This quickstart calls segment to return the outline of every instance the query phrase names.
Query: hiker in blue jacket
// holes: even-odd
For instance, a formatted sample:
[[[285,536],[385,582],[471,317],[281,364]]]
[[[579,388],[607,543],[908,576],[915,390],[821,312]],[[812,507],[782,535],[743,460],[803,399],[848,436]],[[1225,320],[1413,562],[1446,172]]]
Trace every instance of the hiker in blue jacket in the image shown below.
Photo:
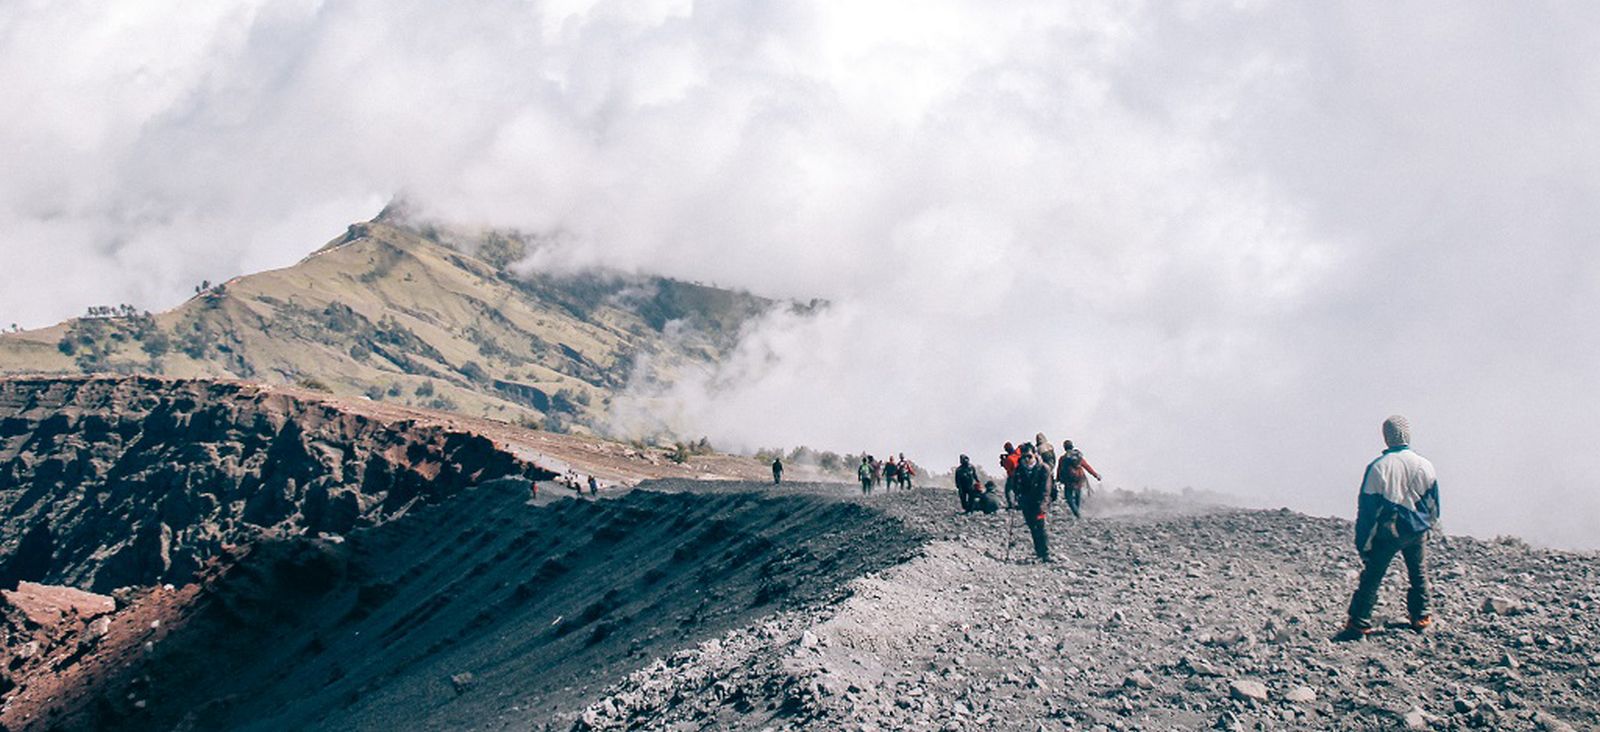
[[[1381,583],[1392,560],[1397,553],[1403,556],[1409,580],[1407,607],[1411,627],[1420,633],[1431,624],[1427,581],[1424,569],[1425,537],[1440,515],[1438,487],[1434,465],[1410,449],[1410,428],[1405,416],[1394,415],[1385,420],[1381,429],[1388,448],[1367,467],[1359,496],[1354,540],[1364,563],[1357,588],[1351,601],[1347,625],[1338,637],[1351,640],[1362,637],[1371,631],[1371,618]]]

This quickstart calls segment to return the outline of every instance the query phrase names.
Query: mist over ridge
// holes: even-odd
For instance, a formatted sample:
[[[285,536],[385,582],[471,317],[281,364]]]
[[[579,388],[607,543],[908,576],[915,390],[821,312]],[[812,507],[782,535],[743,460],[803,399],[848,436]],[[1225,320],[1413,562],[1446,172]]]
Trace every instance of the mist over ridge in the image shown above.
[[[288,264],[401,193],[450,222],[560,234],[525,266],[565,271],[593,265],[742,287],[767,297],[830,300],[832,307],[806,318],[774,313],[720,369],[667,390],[680,406],[651,416],[727,447],[788,446],[900,452],[943,469],[964,451],[992,470],[1000,442],[1043,433],[1079,441],[1113,486],[1216,490],[1314,513],[1352,514],[1361,469],[1382,447],[1377,425],[1395,411],[1411,417],[1418,450],[1439,466],[1447,531],[1519,534],[1540,545],[1600,548],[1593,407],[1600,396],[1600,253],[1596,247],[1596,8],[1500,8],[1431,3],[1395,8],[1007,3],[864,3],[830,10],[806,5],[539,3],[484,1],[439,8],[419,2],[221,3],[199,10],[144,6],[111,14],[91,3],[0,8],[0,80],[17,103],[0,130],[11,172],[0,183],[0,323],[39,326],[114,301],[160,310],[180,302],[195,283]]]

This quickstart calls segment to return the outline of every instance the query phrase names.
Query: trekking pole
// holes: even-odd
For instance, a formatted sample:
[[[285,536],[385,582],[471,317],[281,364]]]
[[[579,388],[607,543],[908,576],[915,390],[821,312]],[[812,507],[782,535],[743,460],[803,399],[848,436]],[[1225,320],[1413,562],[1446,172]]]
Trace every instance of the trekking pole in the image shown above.
[[[1009,507],[1005,509],[1007,516],[1007,521],[1005,557],[1004,561],[1008,564],[1013,541],[1013,515],[1014,511]]]

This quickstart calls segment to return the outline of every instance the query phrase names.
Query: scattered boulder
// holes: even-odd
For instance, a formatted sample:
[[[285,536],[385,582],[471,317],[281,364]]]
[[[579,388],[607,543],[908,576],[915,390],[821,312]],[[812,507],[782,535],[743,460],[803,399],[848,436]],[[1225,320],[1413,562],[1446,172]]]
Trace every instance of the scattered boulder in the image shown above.
[[[1255,702],[1264,702],[1268,700],[1268,689],[1262,682],[1250,679],[1237,679],[1229,682],[1229,692],[1231,697],[1240,701]]]
[[[1496,596],[1492,596],[1484,600],[1480,610],[1487,614],[1507,616],[1525,612],[1526,608],[1521,602],[1510,598]]]
[[[1312,703],[1316,700],[1317,696],[1315,691],[1309,687],[1305,686],[1299,686],[1290,690],[1284,694],[1284,700],[1292,703],[1303,704],[1308,704]]]

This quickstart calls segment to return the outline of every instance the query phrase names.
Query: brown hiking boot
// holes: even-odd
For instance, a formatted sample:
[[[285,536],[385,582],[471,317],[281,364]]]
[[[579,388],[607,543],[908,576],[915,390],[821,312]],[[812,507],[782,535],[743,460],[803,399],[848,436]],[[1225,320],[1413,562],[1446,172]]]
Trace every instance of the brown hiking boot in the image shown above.
[[[1344,642],[1359,640],[1363,639],[1372,632],[1371,628],[1362,626],[1350,620],[1340,632],[1333,637],[1333,641]]]
[[[1431,615],[1427,615],[1414,619],[1410,622],[1410,626],[1413,631],[1420,633],[1426,632],[1432,626],[1433,622]]]

